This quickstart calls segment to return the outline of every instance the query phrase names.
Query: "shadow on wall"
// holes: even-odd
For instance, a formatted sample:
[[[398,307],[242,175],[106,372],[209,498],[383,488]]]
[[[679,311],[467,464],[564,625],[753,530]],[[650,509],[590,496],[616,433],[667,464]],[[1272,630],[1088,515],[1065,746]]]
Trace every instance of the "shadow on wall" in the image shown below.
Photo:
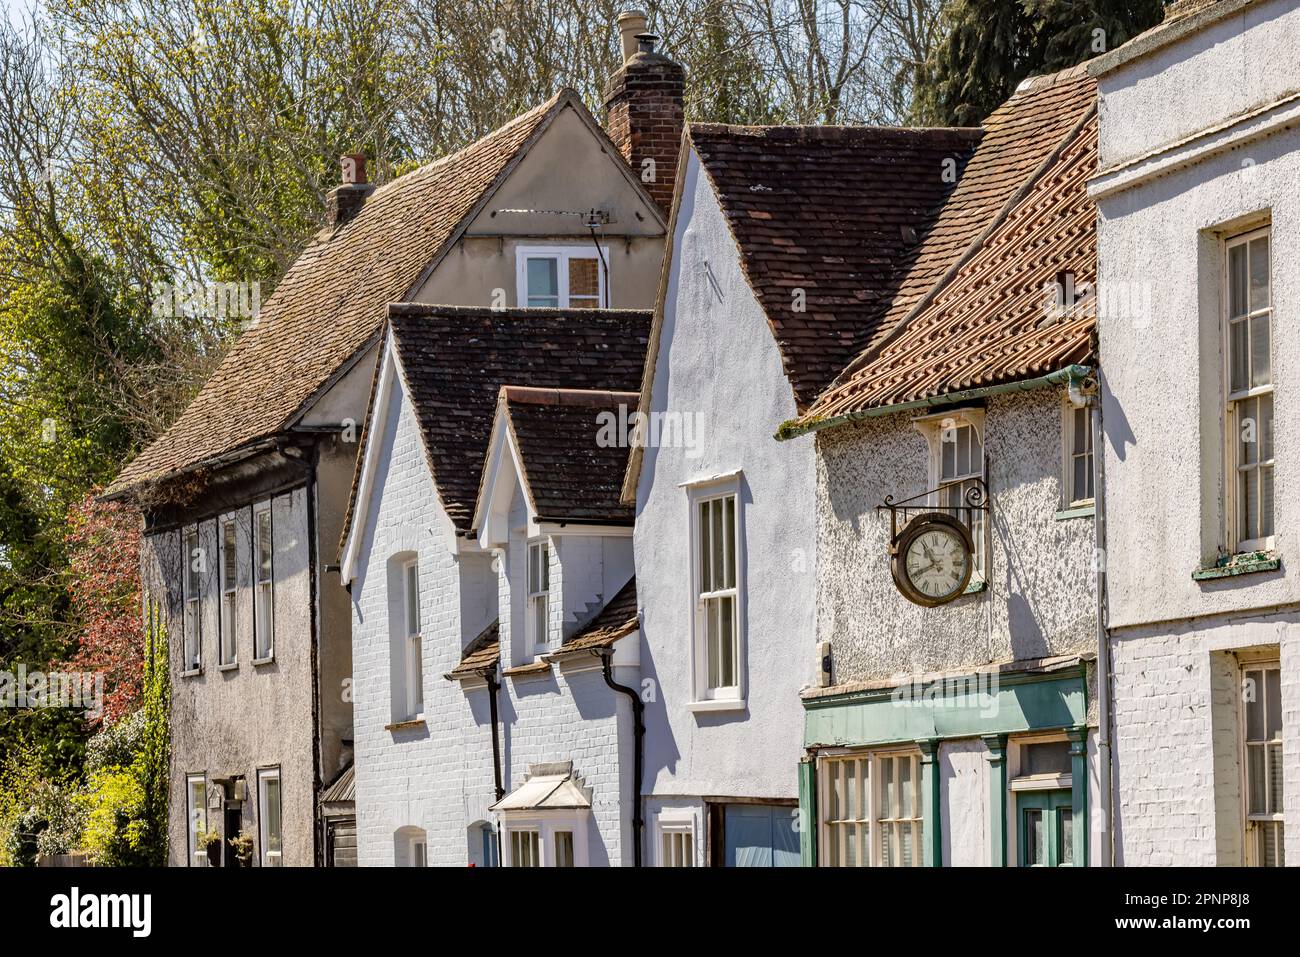
[[[1033,579],[1033,566],[1024,562],[1024,557],[1035,553],[1019,547],[1010,525],[1000,513],[995,495],[990,503],[991,526],[994,540],[1001,553],[1000,557],[1006,569],[1005,587],[1007,624],[1013,660],[1045,657],[1049,654],[1048,641],[1043,629],[1040,617],[1027,595],[1038,594],[1037,583]]]
[[[1114,451],[1118,460],[1122,462],[1126,460],[1128,446],[1136,446],[1136,437],[1127,418],[1122,404],[1112,398],[1109,402],[1103,401],[1103,411],[1102,418],[1104,435]],[[1111,396],[1104,369],[1098,369],[1098,375],[1102,397]]]

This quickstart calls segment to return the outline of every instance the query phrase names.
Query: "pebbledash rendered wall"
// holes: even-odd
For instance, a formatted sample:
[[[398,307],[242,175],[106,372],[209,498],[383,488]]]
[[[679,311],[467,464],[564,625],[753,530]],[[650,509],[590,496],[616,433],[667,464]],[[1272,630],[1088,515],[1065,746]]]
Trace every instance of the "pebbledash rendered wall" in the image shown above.
[[[1039,732],[1087,725],[1086,749],[1089,863],[1100,865],[1096,743],[1094,525],[1088,513],[1061,518],[1065,389],[1053,387],[987,398],[984,405],[984,437],[991,501],[992,546],[987,589],[931,610],[911,603],[897,591],[889,571],[889,513],[875,511],[887,494],[899,501],[929,489],[929,452],[926,440],[905,411],[818,434],[818,638],[832,642],[833,686],[806,694],[808,744],[820,753],[824,746],[873,746],[937,736],[940,846],[936,859],[944,865],[986,865],[991,863],[996,835],[992,755],[983,734],[1010,734],[1004,758],[1010,778],[1018,766],[1017,726],[1026,731],[1012,685],[1027,673],[1026,662],[1075,655],[1084,660],[1062,672],[1073,679],[1044,674],[1042,687],[1069,689],[1069,708],[1043,694],[1041,712],[1065,719],[1035,726]],[[969,675],[991,664],[1019,663],[998,673],[997,701],[959,714],[956,702],[884,702],[860,708],[857,694],[876,699],[923,676],[927,685],[938,675]],[[1003,810],[1008,860],[1016,861],[1014,818]],[[836,717],[837,697],[845,711]]]
[[[220,516],[236,520],[239,552],[237,667],[219,666],[217,518],[198,523],[200,548],[206,553],[202,609],[202,672],[195,675],[183,674],[184,635],[182,530],[146,535],[142,543],[142,582],[147,594],[167,608],[171,691],[171,770],[169,830],[169,865],[188,865],[186,775],[206,774],[210,799],[214,789],[213,779],[243,775],[249,794],[242,807],[242,827],[255,836],[257,861],[261,856],[257,769],[280,768],[282,795],[283,865],[311,867],[314,861],[314,790],[311,635],[307,492],[305,487],[272,497],[275,642],[273,662],[253,664],[251,564],[251,510],[243,507]],[[222,831],[222,811],[208,809],[208,828]]]
[[[1125,47],[1096,65],[1101,99],[1101,171],[1091,187],[1100,211],[1100,336],[1104,386],[1108,593],[1113,662],[1118,856],[1122,863],[1141,865],[1241,864],[1244,831],[1238,734],[1240,687],[1237,658],[1261,649],[1281,659],[1284,844],[1287,863],[1300,862],[1300,565],[1300,532],[1295,505],[1300,491],[1300,338],[1292,334],[1300,305],[1300,134],[1296,130],[1300,73],[1294,56],[1300,9],[1296,0],[1225,1],[1190,19],[1173,43]],[[1222,493],[1224,481],[1221,318],[1223,238],[1264,221],[1271,223],[1276,455],[1275,487],[1278,570],[1213,580],[1195,581],[1192,572],[1213,562],[1224,539]]]
[[[637,486],[636,563],[642,626],[641,668],[648,688],[646,777],[647,863],[655,862],[653,840],[656,817],[664,812],[693,818],[697,864],[705,863],[704,797],[795,799],[802,719],[799,692],[812,682],[814,669],[815,477],[811,437],[778,444],[772,436],[778,425],[796,414],[793,397],[770,326],[741,271],[735,242],[694,151],[686,158],[663,309],[662,332],[653,379],[651,414],[678,413],[699,423],[696,446],[646,447]],[[744,588],[745,708],[713,713],[692,710],[692,566],[688,493],[683,484],[739,470]]]

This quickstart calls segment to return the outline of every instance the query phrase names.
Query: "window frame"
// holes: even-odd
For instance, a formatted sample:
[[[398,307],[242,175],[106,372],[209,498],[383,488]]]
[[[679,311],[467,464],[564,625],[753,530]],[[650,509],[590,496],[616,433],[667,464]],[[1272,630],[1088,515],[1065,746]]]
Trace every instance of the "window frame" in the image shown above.
[[[187,847],[188,851],[187,866],[209,867],[210,863],[205,850],[198,847],[197,835],[208,831],[207,800],[207,782],[206,771],[186,774],[187,828]],[[194,796],[193,787],[197,783],[203,786],[203,798],[200,806],[196,807],[193,801]],[[195,819],[200,813],[202,818],[201,823]]]
[[[697,866],[697,856],[698,840],[695,815],[688,811],[662,810],[655,816],[654,842],[655,866],[665,868],[689,868]],[[665,837],[685,837],[686,852],[676,864],[670,859],[665,846]],[[678,848],[674,848],[672,856],[676,860]]]
[[[571,259],[595,259],[597,263],[598,293],[595,309],[610,309],[607,273],[611,261],[608,247],[602,243],[594,245],[590,244],[556,245],[536,245],[520,246],[516,248],[516,301],[519,308],[549,308],[572,309],[569,285],[569,275],[568,264]],[[527,264],[529,259],[554,259],[557,263],[557,306],[529,307]]]
[[[1258,859],[1256,847],[1259,825],[1275,828],[1283,867],[1285,863],[1284,841],[1285,837],[1285,783],[1280,798],[1282,807],[1271,812],[1252,813],[1249,748],[1253,746],[1262,747],[1264,755],[1264,800],[1271,804],[1269,767],[1271,763],[1270,746],[1275,744],[1284,750],[1281,721],[1276,739],[1268,738],[1253,741],[1248,737],[1247,698],[1241,693],[1238,715],[1238,743],[1240,758],[1241,795],[1240,799],[1243,843],[1243,861],[1246,867],[1266,867]],[[1280,658],[1265,657],[1239,660],[1238,687],[1244,690],[1248,672],[1277,672],[1280,695],[1281,683]],[[1268,701],[1260,701],[1265,724],[1268,719]],[[1267,677],[1260,687],[1261,694],[1267,694]],[[1281,760],[1285,767],[1286,757],[1284,752]],[[1283,706],[1280,702],[1279,714]]]
[[[253,508],[252,549],[252,577],[254,636],[253,664],[265,664],[275,660],[275,540],[273,511],[271,500]],[[262,516],[266,516],[269,568],[266,579],[262,578],[261,550],[263,541]],[[266,605],[263,616],[263,600]],[[261,646],[265,640],[265,649]]]
[[[182,649],[184,657],[182,676],[196,675],[202,673],[202,635],[203,599],[206,558],[201,543],[200,525],[185,527],[182,532],[182,549],[184,560],[182,583],[183,611],[183,638]],[[197,573],[193,567],[197,555],[202,567]]]
[[[519,866],[515,862],[514,839],[515,834],[536,833],[540,861],[534,866],[548,868],[561,866],[588,867],[587,830],[589,812],[571,812],[548,811],[542,814],[528,812],[522,816],[506,815],[502,820],[501,866],[509,868]],[[572,863],[568,865],[557,864],[556,835],[565,831],[572,835]]]
[[[987,490],[987,442],[985,409],[967,406],[930,414],[912,419],[913,425],[923,436],[927,443],[928,457],[927,488],[934,489],[929,500],[932,507],[942,507],[944,489],[951,485],[967,482],[977,477],[984,482]],[[980,470],[976,472],[963,472],[946,482],[942,477],[945,424],[949,420],[954,420],[956,428],[970,427],[980,443]],[[968,592],[986,584],[991,551],[990,524],[987,513],[973,512],[969,529],[974,547],[971,579],[967,587]]]
[[[746,566],[743,530],[745,517],[739,472],[728,476],[692,484],[687,487],[689,508],[688,524],[690,545],[692,700],[692,710],[726,710],[744,708],[747,694]],[[724,566],[728,553],[734,563],[734,581],[731,587],[703,592],[703,532],[700,515],[703,504],[734,499],[729,553],[724,551]],[[706,625],[708,602],[732,597],[733,609],[732,653],[735,684],[711,686],[708,673],[708,631]],[[723,518],[725,532],[726,513],[724,505]]]
[[[1095,507],[1095,466],[1092,423],[1093,407],[1089,405],[1077,406],[1066,398],[1062,404],[1062,509],[1078,509]],[[1085,485],[1094,484],[1093,495],[1080,495],[1075,485],[1074,465],[1077,458],[1083,458],[1085,463]],[[1081,451],[1074,445],[1075,429],[1075,417],[1081,414],[1085,417],[1084,434],[1085,449]]]
[[[424,698],[422,624],[419,590],[419,556],[404,561],[401,567],[403,595],[403,650],[405,658],[405,709],[408,720],[424,720]],[[411,631],[411,618],[413,612],[415,617],[416,632]],[[415,573],[415,588],[412,594],[411,572]]]
[[[427,842],[427,836],[412,835],[409,839],[408,848],[408,861],[410,867],[428,867]]]
[[[284,834],[283,801],[283,783],[280,765],[257,768],[258,817],[259,860],[262,867],[279,867],[283,865]],[[269,825],[268,802],[266,782],[273,779],[277,782],[279,833],[280,850],[272,851],[269,847]]]
[[[526,659],[532,660],[550,649],[551,582],[550,577],[551,541],[548,536],[527,541],[525,552],[525,633]],[[533,568],[534,550],[543,549],[546,560],[544,567],[539,561],[538,568],[543,570],[538,579],[544,579],[544,588],[534,591]],[[539,635],[538,631],[538,619],[535,607],[539,602],[544,606],[543,627]]]
[[[840,867],[849,865],[832,862],[827,852],[830,845],[831,828],[837,825],[866,826],[867,855],[864,864],[859,856],[855,867],[884,867],[880,841],[882,824],[910,824],[912,831],[912,864],[902,866],[925,867],[925,845],[927,826],[924,811],[922,752],[914,747],[901,746],[873,749],[849,749],[828,751],[820,755],[817,762],[817,822],[818,834],[816,867]],[[837,764],[846,766],[866,764],[867,768],[866,794],[867,804],[865,817],[829,819],[831,794],[830,767]],[[881,806],[882,765],[887,761],[894,761],[905,758],[911,761],[911,816],[886,818],[880,816]],[[859,774],[855,794],[861,794],[862,781]]]
[[[236,520],[232,517],[218,520],[218,550],[219,554],[218,581],[220,599],[218,604],[219,632],[218,667],[230,667],[238,664],[238,556],[238,526]],[[227,567],[228,548],[226,537],[226,530],[231,530],[234,548],[233,569],[233,580],[228,580]],[[226,656],[228,643],[230,656]]]
[[[1278,513],[1275,499],[1272,514],[1273,534],[1252,539],[1243,539],[1239,513],[1239,478],[1244,468],[1238,463],[1240,427],[1238,423],[1239,407],[1244,403],[1267,396],[1274,405],[1274,423],[1276,414],[1276,372],[1275,353],[1276,333],[1272,291],[1274,245],[1271,221],[1224,237],[1221,244],[1222,264],[1222,288],[1220,310],[1224,438],[1223,447],[1225,527],[1229,553],[1237,554],[1272,550],[1276,544],[1276,524]],[[1243,390],[1232,391],[1232,328],[1235,320],[1231,314],[1232,280],[1231,251],[1238,246],[1246,246],[1246,312],[1238,319],[1247,325],[1247,362],[1251,362],[1250,321],[1261,315],[1266,317],[1269,334],[1269,381],[1267,385],[1249,386]],[[1250,276],[1249,243],[1262,237],[1268,239],[1268,305],[1258,310],[1250,305]],[[1266,467],[1272,470],[1276,481],[1276,441],[1274,436],[1273,455],[1266,463],[1257,460],[1252,467],[1257,472]]]

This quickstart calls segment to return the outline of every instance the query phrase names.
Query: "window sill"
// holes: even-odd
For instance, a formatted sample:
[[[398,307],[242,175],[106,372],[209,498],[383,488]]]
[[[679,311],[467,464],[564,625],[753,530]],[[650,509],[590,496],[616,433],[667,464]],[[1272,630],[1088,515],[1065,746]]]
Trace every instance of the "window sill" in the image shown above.
[[[197,677],[203,674],[203,670],[201,666],[200,667],[183,671],[180,676],[183,678]]]
[[[226,663],[218,665],[218,672],[225,672],[237,670],[239,667],[238,661]]]
[[[1095,503],[1085,503],[1087,504],[1072,505],[1055,513],[1055,520],[1060,521],[1075,519],[1095,517]]]
[[[417,729],[423,729],[427,728],[426,721],[423,716],[418,717],[385,725],[385,730],[391,732],[396,732]]]
[[[745,710],[746,701],[743,697],[738,699],[710,699],[691,702],[687,704],[687,709],[692,712],[699,713],[728,712]]]
[[[1275,571],[1281,567],[1281,559],[1276,553],[1259,551],[1229,556],[1220,564],[1201,568],[1191,572],[1194,581],[1206,581],[1222,579],[1247,574]]]
[[[251,664],[255,666],[259,666],[271,664],[275,662],[275,657],[274,654],[263,658],[256,658],[252,659]]]
[[[503,676],[513,678],[524,678],[546,674],[552,672],[552,665],[547,661],[538,661],[506,669],[502,672]]]

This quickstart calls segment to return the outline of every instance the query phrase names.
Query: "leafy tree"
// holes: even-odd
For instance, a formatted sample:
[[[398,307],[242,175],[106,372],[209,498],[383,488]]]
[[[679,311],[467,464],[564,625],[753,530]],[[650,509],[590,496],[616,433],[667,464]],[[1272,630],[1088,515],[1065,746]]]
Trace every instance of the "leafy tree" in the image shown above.
[[[1007,98],[1026,77],[1065,69],[1114,48],[1163,19],[1162,0],[953,0],[943,17],[946,34],[920,71],[912,111],[913,121],[926,125],[975,126]]]

